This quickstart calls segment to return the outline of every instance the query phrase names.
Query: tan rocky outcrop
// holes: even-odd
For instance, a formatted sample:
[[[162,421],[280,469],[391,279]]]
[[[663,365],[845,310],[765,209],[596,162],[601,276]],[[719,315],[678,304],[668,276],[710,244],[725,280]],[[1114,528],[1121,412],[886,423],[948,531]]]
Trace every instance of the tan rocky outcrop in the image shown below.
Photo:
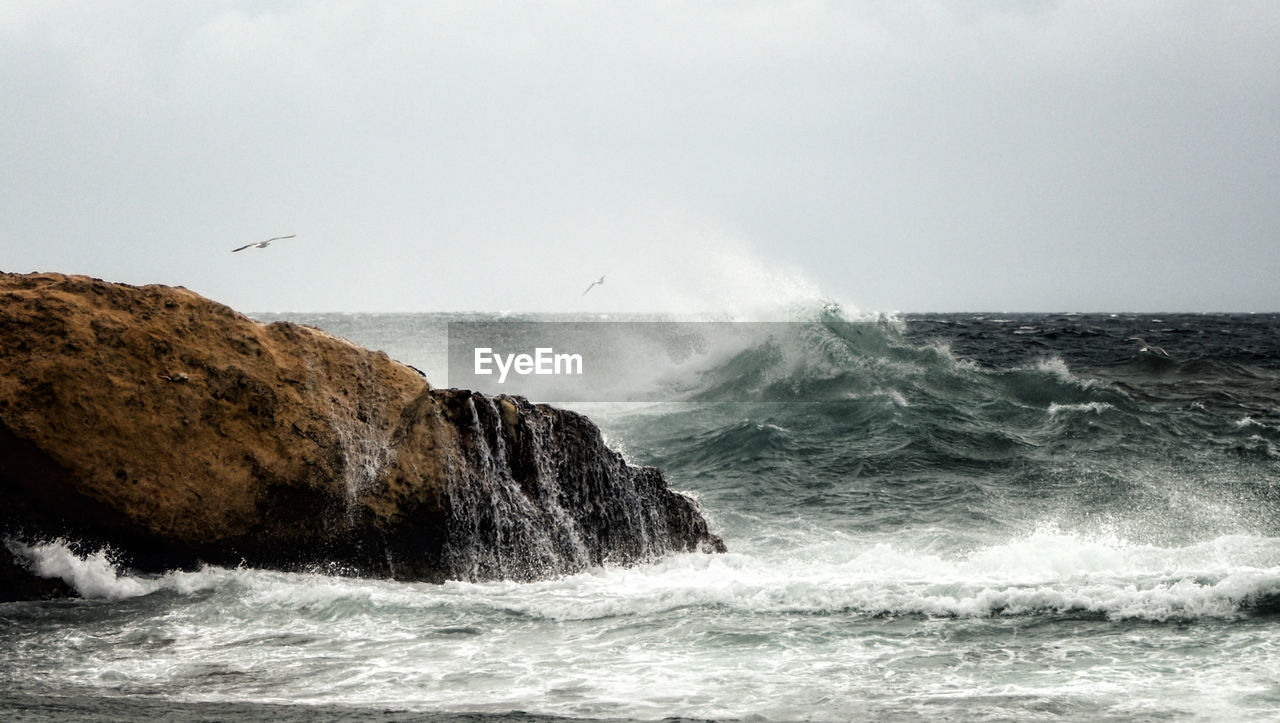
[[[657,470],[632,467],[604,445],[596,428],[585,417],[518,399],[434,389],[413,369],[324,332],[288,323],[262,324],[185,289],[160,286],[137,287],[60,274],[0,275],[0,490],[7,502],[0,523],[10,539],[57,535],[112,547],[139,569],[155,570],[204,562],[294,568],[328,564],[346,572],[422,580],[501,577],[525,579],[574,571],[601,562],[635,563],[671,551],[721,547],[688,499],[669,491]]]

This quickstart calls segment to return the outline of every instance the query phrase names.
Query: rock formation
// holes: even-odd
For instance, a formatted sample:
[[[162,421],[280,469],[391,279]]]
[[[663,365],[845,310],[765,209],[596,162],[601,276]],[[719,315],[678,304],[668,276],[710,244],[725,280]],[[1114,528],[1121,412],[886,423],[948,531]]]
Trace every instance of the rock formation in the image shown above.
[[[144,572],[209,564],[311,569],[411,580],[535,578],[568,573],[603,563],[631,564],[674,551],[723,550],[690,500],[669,490],[657,469],[632,467],[605,445],[595,425],[580,415],[515,398],[432,388],[414,369],[313,328],[286,323],[262,324],[180,287],[130,286],[59,274],[0,274],[0,490],[0,535],[25,540],[59,536],[113,548],[127,564]],[[16,597],[7,571],[0,581]]]

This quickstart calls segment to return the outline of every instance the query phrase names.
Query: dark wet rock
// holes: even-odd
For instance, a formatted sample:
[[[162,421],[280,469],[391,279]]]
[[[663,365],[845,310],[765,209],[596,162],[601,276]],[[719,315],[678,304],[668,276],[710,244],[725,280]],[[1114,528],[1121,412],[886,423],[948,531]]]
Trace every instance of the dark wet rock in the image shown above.
[[[32,574],[25,563],[3,546],[0,546],[0,603],[28,600],[41,600],[71,597],[75,595],[74,590],[60,579],[46,579]]]

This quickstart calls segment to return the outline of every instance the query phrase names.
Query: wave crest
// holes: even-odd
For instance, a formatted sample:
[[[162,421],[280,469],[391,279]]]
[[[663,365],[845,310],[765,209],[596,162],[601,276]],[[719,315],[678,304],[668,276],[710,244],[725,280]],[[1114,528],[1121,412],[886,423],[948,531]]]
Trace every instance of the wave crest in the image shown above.
[[[113,552],[109,549],[103,548],[87,552],[78,551],[78,544],[63,538],[30,544],[8,539],[4,544],[34,575],[49,579],[60,579],[86,599],[118,600],[142,596],[166,589],[185,594],[216,587],[224,583],[229,571],[221,568],[208,567],[196,572],[173,571],[160,576],[135,575],[124,570],[113,560]]]

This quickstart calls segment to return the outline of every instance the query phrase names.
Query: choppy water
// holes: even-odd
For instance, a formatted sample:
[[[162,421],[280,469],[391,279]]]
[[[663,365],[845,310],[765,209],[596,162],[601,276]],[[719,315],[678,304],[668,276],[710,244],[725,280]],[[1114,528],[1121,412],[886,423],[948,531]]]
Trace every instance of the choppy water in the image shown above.
[[[653,566],[601,570],[548,582],[425,585],[217,568],[145,579],[119,570],[102,554],[80,557],[58,542],[22,549],[49,574],[69,579],[89,600],[0,605],[0,714],[85,718],[146,716],[405,719],[421,714],[480,717],[861,719],[1280,719],[1280,316],[941,316],[857,319],[830,307],[799,313],[786,339],[739,339],[686,374],[681,402],[579,405],[634,462],[662,466],[673,486],[696,496],[730,554],[672,556]],[[418,315],[292,316],[373,347],[440,377],[446,317]],[[1169,359],[1140,351],[1134,335],[1168,351]]]

